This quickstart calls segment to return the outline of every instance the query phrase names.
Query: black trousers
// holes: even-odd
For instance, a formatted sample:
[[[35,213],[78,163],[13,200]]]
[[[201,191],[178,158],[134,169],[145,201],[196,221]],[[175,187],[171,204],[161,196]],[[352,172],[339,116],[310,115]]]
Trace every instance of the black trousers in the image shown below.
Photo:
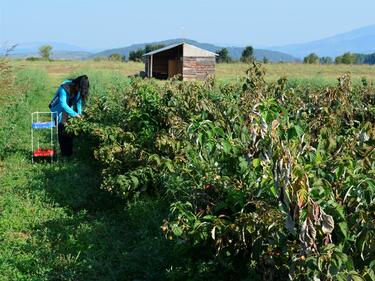
[[[60,123],[58,125],[58,139],[62,156],[71,156],[73,153],[73,136],[67,133],[65,129],[65,125]]]

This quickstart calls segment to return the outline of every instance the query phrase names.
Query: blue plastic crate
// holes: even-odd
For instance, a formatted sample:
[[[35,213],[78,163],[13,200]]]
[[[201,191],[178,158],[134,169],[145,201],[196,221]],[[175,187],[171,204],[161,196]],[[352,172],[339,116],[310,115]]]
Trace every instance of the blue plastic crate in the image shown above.
[[[56,127],[56,125],[54,121],[50,121],[52,122],[36,122],[32,123],[32,128],[35,129],[48,129]]]

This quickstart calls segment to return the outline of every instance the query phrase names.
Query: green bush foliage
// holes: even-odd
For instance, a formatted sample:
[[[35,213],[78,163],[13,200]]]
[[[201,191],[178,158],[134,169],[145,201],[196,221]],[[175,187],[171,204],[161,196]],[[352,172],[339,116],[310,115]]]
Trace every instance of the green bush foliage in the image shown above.
[[[304,57],[303,63],[310,64],[318,64],[320,61],[319,57],[314,53],[309,54],[308,56]]]
[[[126,57],[118,53],[114,53],[108,56],[108,60],[112,61],[116,61],[123,62],[126,60]]]
[[[228,63],[232,62],[232,58],[230,57],[229,52],[227,48],[223,48],[217,52],[216,62],[219,63]]]
[[[70,127],[71,132],[91,139],[94,156],[102,167],[102,189],[129,200],[141,197],[156,197],[170,202],[170,213],[161,224],[161,230],[167,239],[176,241],[186,248],[186,264],[169,269],[167,276],[172,280],[374,280],[375,248],[374,230],[375,210],[375,93],[373,85],[364,79],[361,85],[352,85],[349,75],[342,75],[334,87],[318,88],[300,85],[288,86],[286,77],[266,84],[264,68],[254,62],[240,82],[221,84],[212,79],[203,82],[182,82],[173,80],[162,84],[152,80],[133,79],[130,83],[106,92],[94,89],[85,120],[73,120]]]

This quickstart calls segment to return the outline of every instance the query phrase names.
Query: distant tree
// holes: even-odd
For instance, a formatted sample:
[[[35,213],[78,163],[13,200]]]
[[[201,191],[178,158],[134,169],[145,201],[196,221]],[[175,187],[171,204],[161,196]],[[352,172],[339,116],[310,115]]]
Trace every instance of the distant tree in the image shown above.
[[[147,53],[160,49],[165,47],[165,45],[163,44],[147,44],[144,49],[144,52]]]
[[[98,56],[96,58],[95,56],[93,60],[97,62],[107,60],[107,58],[106,57]]]
[[[145,53],[144,49],[137,49],[139,50],[131,51],[129,54],[129,61],[140,62],[143,60],[143,56]]]
[[[243,50],[242,55],[240,60],[245,63],[249,63],[254,61],[255,59],[253,55],[254,50],[252,46],[248,46]]]
[[[331,57],[327,56],[325,57],[321,57],[320,59],[320,63],[323,64],[331,64],[333,63],[333,59]]]
[[[339,56],[335,58],[335,63],[338,64],[352,64],[356,63],[357,58],[356,54],[354,54],[350,52],[346,52],[341,56]]]
[[[335,64],[342,64],[342,61],[343,57],[341,56],[337,56],[335,59]]]
[[[372,55],[360,54],[355,54],[356,59],[355,60],[355,64],[365,64],[367,63],[367,59]]]
[[[348,53],[344,53],[342,57],[342,63],[345,64],[354,64],[356,60],[356,55],[350,52],[346,52]]]
[[[354,60],[354,64],[365,64],[374,65],[375,63],[375,53],[369,54],[354,53],[350,54],[351,53],[346,53],[340,57],[341,59],[341,63],[351,64]]]
[[[232,59],[229,54],[229,52],[227,48],[223,48],[217,52],[218,56],[216,58],[216,62],[219,63],[228,63],[232,61]]]
[[[265,64],[269,63],[269,59],[268,58],[264,56],[263,59],[263,63]]]
[[[24,60],[29,61],[39,61],[42,59],[38,57],[28,57]]]
[[[39,49],[39,53],[42,58],[42,59],[46,60],[50,60],[51,52],[51,51],[53,47],[49,45],[42,45]]]
[[[109,56],[108,57],[109,60],[112,61],[120,61],[122,62],[126,60],[126,57],[118,53],[114,53]]]
[[[319,63],[319,57],[314,53],[309,54],[308,56],[304,57],[303,63],[304,62],[306,64],[315,64]]]
[[[362,63],[373,65],[375,64],[375,53],[373,53],[371,54],[365,55],[364,62]]]

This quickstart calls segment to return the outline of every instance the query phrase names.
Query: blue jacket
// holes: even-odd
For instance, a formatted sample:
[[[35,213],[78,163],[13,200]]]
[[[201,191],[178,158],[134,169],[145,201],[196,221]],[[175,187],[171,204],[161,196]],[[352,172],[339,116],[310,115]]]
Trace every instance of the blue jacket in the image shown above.
[[[71,80],[65,80],[60,86],[56,92],[52,100],[50,108],[51,112],[57,112],[58,123],[62,123],[62,118],[63,112],[67,113],[69,117],[76,117],[76,116],[81,114],[82,112],[82,101],[81,96],[79,91],[76,96],[71,99],[71,106],[69,106],[69,101],[70,97],[66,90],[64,89],[63,85],[68,84],[66,83],[71,83]],[[77,112],[73,110],[75,105],[76,107]]]

